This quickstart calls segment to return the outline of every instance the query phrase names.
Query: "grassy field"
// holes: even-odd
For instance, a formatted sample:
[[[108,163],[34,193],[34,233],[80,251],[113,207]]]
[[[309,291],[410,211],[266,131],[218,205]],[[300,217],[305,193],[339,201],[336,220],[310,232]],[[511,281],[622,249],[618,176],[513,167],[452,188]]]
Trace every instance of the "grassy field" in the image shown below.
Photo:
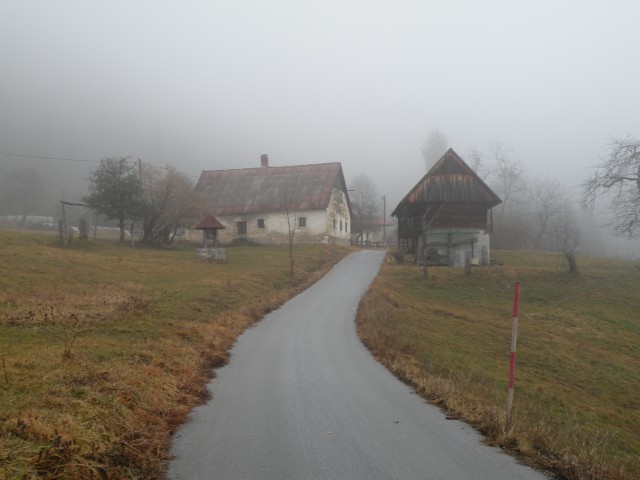
[[[359,308],[358,328],[361,338],[374,354],[396,374],[415,387],[421,395],[444,408],[451,418],[464,418],[487,435],[489,443],[498,444],[550,470],[563,479],[640,479],[640,278],[640,264],[612,260],[579,258],[580,276],[568,276],[562,257],[553,253],[495,252],[501,266],[475,269],[467,276],[463,269],[432,268],[426,282],[419,267],[386,263]],[[515,393],[515,422],[511,431],[506,430],[506,400],[514,282],[522,283]]]
[[[323,246],[296,246],[296,272],[291,281],[286,247],[229,247],[225,263],[197,263],[193,247],[174,250],[139,249],[113,242],[76,243],[67,249],[58,248],[52,235],[0,230],[0,479],[26,478],[81,479],[159,478],[163,475],[171,435],[185,419],[190,409],[207,398],[206,382],[212,374],[212,368],[225,362],[229,348],[242,330],[316,280],[348,250]]]

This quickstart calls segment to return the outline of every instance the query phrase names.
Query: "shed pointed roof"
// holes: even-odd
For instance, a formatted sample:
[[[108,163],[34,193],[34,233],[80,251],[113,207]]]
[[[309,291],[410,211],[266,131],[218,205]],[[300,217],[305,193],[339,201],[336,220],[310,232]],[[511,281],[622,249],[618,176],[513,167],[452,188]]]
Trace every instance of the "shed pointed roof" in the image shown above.
[[[408,204],[413,205],[441,204],[452,203],[483,204],[490,208],[503,202],[486,184],[459,156],[451,147],[411,190],[392,212],[392,216],[397,216],[400,208]]]
[[[222,224],[212,215],[207,215],[204,219],[199,222],[194,228],[199,230],[212,229],[225,229],[226,227]]]

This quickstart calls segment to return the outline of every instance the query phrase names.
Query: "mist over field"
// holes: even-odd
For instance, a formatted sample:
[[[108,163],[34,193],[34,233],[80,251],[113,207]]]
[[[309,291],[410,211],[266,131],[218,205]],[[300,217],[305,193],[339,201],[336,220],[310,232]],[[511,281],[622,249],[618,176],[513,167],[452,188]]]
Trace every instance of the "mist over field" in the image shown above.
[[[510,159],[521,163],[527,178],[550,177],[579,197],[580,186],[606,154],[610,138],[640,137],[640,65],[635,60],[640,39],[640,4],[634,1],[586,2],[448,1],[283,1],[188,2],[152,1],[126,2],[7,0],[0,7],[0,184],[16,169],[34,168],[42,189],[33,199],[32,215],[55,215],[57,200],[78,201],[87,191],[87,176],[101,158],[123,156],[160,166],[172,165],[195,178],[205,169],[258,167],[260,154],[268,153],[271,166],[341,161],[347,181],[366,173],[387,200],[388,214],[427,170],[421,151],[430,133],[436,130],[446,136],[447,144],[467,160],[473,147],[489,165],[494,141],[506,146]],[[638,241],[624,242],[603,234],[597,254],[640,256]],[[0,214],[18,214],[2,189]]]

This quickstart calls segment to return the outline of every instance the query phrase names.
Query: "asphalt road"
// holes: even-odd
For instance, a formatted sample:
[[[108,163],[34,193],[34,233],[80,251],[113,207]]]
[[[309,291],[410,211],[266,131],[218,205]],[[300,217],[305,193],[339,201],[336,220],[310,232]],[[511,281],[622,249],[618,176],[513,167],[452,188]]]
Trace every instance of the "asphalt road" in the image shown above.
[[[193,411],[190,421],[175,435],[168,473],[170,479],[278,480],[337,479],[389,480],[444,479],[539,480],[547,477],[517,463],[498,449],[482,445],[480,436],[464,423],[448,420],[438,408],[428,405],[372,358],[356,336],[354,320],[359,300],[378,271],[383,255],[378,252],[360,252],[349,255],[320,281],[243,334],[232,351],[231,363],[220,369],[211,385],[213,400]]]

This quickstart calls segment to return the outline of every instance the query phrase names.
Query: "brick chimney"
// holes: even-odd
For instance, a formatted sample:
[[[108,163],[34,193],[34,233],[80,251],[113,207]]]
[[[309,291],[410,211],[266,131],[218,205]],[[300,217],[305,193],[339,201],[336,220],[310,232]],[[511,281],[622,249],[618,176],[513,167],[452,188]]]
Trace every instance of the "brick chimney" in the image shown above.
[[[269,167],[268,156],[267,154],[262,154],[260,158],[261,158],[261,168],[262,166],[264,168]]]

